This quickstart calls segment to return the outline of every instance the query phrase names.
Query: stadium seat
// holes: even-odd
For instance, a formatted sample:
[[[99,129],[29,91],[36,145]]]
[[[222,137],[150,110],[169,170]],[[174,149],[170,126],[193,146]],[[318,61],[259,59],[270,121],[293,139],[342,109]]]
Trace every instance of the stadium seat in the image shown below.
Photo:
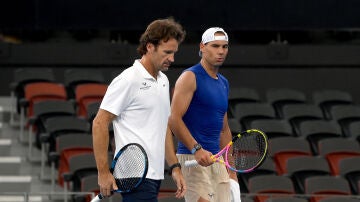
[[[343,128],[344,130],[345,136],[349,138],[354,140],[358,140],[360,143],[360,121],[354,121],[356,122],[351,122],[348,126],[347,128]]]
[[[318,90],[313,92],[312,94],[312,98],[314,103],[322,108],[324,113],[325,118],[330,119],[332,118],[330,112],[330,111],[333,106],[340,105],[344,105],[353,104],[354,102],[352,95],[348,92],[340,90],[326,89],[322,90]]]
[[[358,105],[339,105],[337,106],[333,106],[330,110],[330,114],[333,120],[337,121],[343,129],[344,128],[348,128],[348,125],[352,122],[356,121],[360,121],[360,106]]]
[[[239,132],[243,131],[242,128],[241,124],[240,123],[237,119],[233,118],[228,118],[228,122],[230,129],[231,132],[233,136],[238,134]]]
[[[37,159],[33,158],[33,154],[32,150],[33,146],[33,137],[35,132],[35,142],[37,147],[39,148],[41,147],[40,134],[46,131],[44,123],[48,118],[56,116],[75,116],[75,109],[73,103],[69,101],[63,100],[45,100],[34,103],[33,108],[33,115],[28,118],[28,126],[29,124],[28,133],[28,141],[29,145],[28,156],[31,161],[37,161]]]
[[[282,111],[282,118],[289,121],[289,122],[292,126],[295,133],[295,134],[300,135],[299,129],[299,125],[302,121],[311,120],[320,120],[324,119],[324,116],[322,111],[321,108],[315,105],[311,104],[305,104],[307,103],[303,104],[290,104],[283,106]]]
[[[95,160],[93,152],[88,151],[90,152],[81,153],[77,153],[77,155],[73,155],[69,158],[66,159],[69,160],[60,165],[58,174],[59,176],[59,182],[58,180],[59,185],[63,186],[65,194],[68,190],[73,191],[75,191],[80,190],[81,184],[81,179],[84,177],[91,175],[97,175],[97,169]],[[64,182],[65,184],[62,183]]]
[[[92,122],[96,115],[100,107],[101,103],[102,102],[92,102],[88,104],[87,107],[86,112],[87,110],[87,115],[86,117],[90,124],[92,124]]]
[[[249,184],[248,186],[249,179],[256,176],[265,175],[276,175],[276,166],[272,158],[271,157],[267,157],[258,168],[257,168],[251,172],[247,173],[238,173],[238,175],[237,175],[239,180],[241,193],[245,193],[249,192],[248,188]]]
[[[51,190],[54,190],[56,177],[55,174],[56,169],[59,169],[59,165],[66,165],[67,159],[73,155],[77,155],[79,153],[92,153],[93,148],[92,141],[92,137],[90,133],[69,133],[55,137],[55,150],[48,153],[48,160],[51,166]],[[61,169],[67,169],[62,167]]]
[[[295,135],[290,124],[287,120],[273,119],[260,119],[258,120],[253,120],[250,124],[250,128],[257,129],[261,130],[261,131],[265,132],[265,133],[269,139],[280,137],[288,137],[295,136]]]
[[[319,140],[327,138],[339,137],[343,137],[342,132],[340,125],[336,122],[324,120],[307,120],[309,121],[304,121],[300,123],[299,128],[300,133],[300,137],[308,140],[312,149],[314,155],[318,154],[317,148],[318,149],[317,145]]]
[[[293,157],[304,156],[312,156],[312,152],[309,144],[306,140],[294,137],[281,137],[277,138],[269,139],[269,156],[273,158],[276,166],[277,173],[280,175],[286,174],[287,172],[286,168],[287,162],[287,160]]]
[[[321,157],[309,156],[296,156],[298,157],[289,158],[286,163],[286,175],[291,177],[292,180],[296,189],[297,193],[305,193],[305,189],[304,184],[306,179],[309,177],[315,176],[330,175],[331,172],[328,164],[325,158]]]
[[[75,97],[78,108],[77,112],[78,116],[86,118],[88,114],[87,115],[87,111],[88,105],[94,102],[101,102],[106,92],[108,85],[106,84],[102,84],[92,83],[90,84],[80,84],[76,86],[75,91]]]
[[[339,162],[339,175],[342,176],[348,180],[353,194],[357,195],[360,194],[360,157],[358,156],[356,157],[352,157],[341,159]]]
[[[266,201],[270,196],[273,197],[278,195],[276,194],[283,196],[281,195],[287,194],[291,195],[295,194],[295,190],[291,179],[285,176],[271,175],[261,175],[259,176],[255,176],[249,179],[249,193],[255,195],[255,201],[262,202]]]
[[[275,109],[277,113],[278,117],[283,118],[282,109],[285,105],[292,104],[296,104],[305,103],[307,102],[307,98],[305,93],[301,91],[296,89],[284,88],[269,88],[271,89],[267,89],[265,94],[266,100],[268,103],[272,104]]]
[[[255,89],[251,88],[243,87],[230,87],[228,99],[229,107],[229,117],[234,117],[235,112],[235,108],[236,104],[241,103],[255,102],[259,102],[261,101],[259,93]]]
[[[234,118],[235,118],[241,122],[243,129],[250,129],[250,125],[251,121],[258,119],[274,119],[276,118],[276,114],[275,110],[270,104],[264,103],[239,103],[235,105],[235,111]]]
[[[56,137],[61,135],[65,135],[69,133],[90,133],[90,125],[87,121],[87,120],[74,116],[54,116],[45,120],[44,125],[45,129],[41,136],[45,136],[49,139],[46,140],[50,143],[50,151],[54,151],[54,146],[53,141]]]
[[[10,84],[11,98],[11,108],[12,108],[10,116],[10,124],[14,124],[15,119],[14,117],[16,113],[20,113],[20,101],[25,95],[25,90],[24,92],[25,85],[29,83],[44,82],[55,82],[55,76],[53,70],[50,68],[32,68],[29,67],[25,68],[20,68],[16,69],[13,73],[13,80]]]
[[[327,176],[314,176],[312,177],[308,177],[305,181],[305,194],[307,194],[316,195],[311,197],[310,201],[313,202],[317,202],[323,199],[328,197],[330,197],[325,195],[351,195],[351,191],[348,183],[347,180],[341,177]]]
[[[356,142],[352,140],[343,138],[330,138],[328,139],[323,139],[318,142],[318,147],[319,155],[320,155],[326,158],[329,164],[331,171],[332,175],[339,175],[339,162],[343,159],[351,157],[360,157],[360,145]]]
[[[23,97],[20,101],[21,110],[20,108],[20,140],[23,141],[23,132],[25,126],[26,118],[33,116],[34,112],[34,104],[37,102],[51,100],[60,100],[65,101],[67,100],[67,96],[65,88],[62,84],[57,83],[45,82],[38,82],[36,83],[31,83],[27,84],[24,88],[24,94],[25,92],[24,99]]]
[[[101,84],[105,84],[106,80],[104,76],[102,71],[97,69],[80,69],[73,68],[69,69],[64,70],[64,82],[69,98],[74,99],[75,97],[75,90],[77,85],[82,84],[97,83]]]

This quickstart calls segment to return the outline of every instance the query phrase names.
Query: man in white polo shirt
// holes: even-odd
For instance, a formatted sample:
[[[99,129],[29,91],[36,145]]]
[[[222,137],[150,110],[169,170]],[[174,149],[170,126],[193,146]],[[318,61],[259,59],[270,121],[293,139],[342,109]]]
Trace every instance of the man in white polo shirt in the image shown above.
[[[137,51],[141,55],[141,59],[135,61],[133,65],[125,70],[111,82],[103,99],[99,110],[93,122],[93,138],[94,150],[98,171],[98,183],[100,187],[100,191],[103,195],[107,196],[111,195],[111,190],[116,190],[117,188],[114,178],[109,170],[107,155],[109,140],[109,135],[108,126],[112,121],[114,133],[116,149],[115,153],[128,143],[138,143],[143,146],[148,155],[149,163],[148,171],[145,182],[141,186],[129,193],[122,193],[123,202],[129,201],[134,202],[138,201],[157,202],[157,196],[159,191],[161,180],[164,179],[164,156],[172,169],[172,176],[176,184],[178,189],[174,196],[179,197],[183,197],[186,189],[184,180],[174,150],[172,135],[167,125],[170,112],[169,82],[167,76],[161,72],[166,71],[174,60],[174,54],[178,51],[178,47],[185,37],[185,32],[180,24],[176,22],[171,18],[152,21],[140,38],[140,43]]]

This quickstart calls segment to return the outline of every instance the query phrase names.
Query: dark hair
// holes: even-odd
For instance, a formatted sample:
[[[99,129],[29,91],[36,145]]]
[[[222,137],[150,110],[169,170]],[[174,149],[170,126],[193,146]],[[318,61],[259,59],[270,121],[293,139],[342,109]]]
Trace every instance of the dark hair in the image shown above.
[[[146,47],[147,43],[151,43],[155,45],[156,48],[162,40],[166,42],[170,39],[173,38],[179,42],[180,43],[184,40],[186,33],[183,29],[184,28],[171,17],[170,18],[154,20],[154,21],[150,23],[145,31],[141,36],[139,41],[140,43],[137,49],[137,51],[140,55],[144,55],[147,51]]]

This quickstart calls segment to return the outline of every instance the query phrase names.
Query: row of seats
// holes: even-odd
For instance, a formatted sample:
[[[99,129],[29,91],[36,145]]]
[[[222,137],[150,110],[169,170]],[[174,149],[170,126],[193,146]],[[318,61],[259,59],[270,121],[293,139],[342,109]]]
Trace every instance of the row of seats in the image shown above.
[[[80,192],[97,191],[91,189],[98,189],[97,183],[91,183],[91,176],[97,176],[97,172],[92,147],[91,124],[108,86],[107,81],[100,71],[84,71],[80,69],[70,69],[65,71],[64,76],[64,83],[56,82],[52,69],[46,68],[36,69],[28,68],[14,70],[14,81],[11,85],[11,95],[13,99],[13,113],[18,113],[20,117],[20,131],[19,138],[21,142],[28,143],[28,160],[41,163],[40,175],[40,179],[45,180],[51,180],[51,186],[53,191],[56,183],[63,187],[65,192],[69,191]],[[40,156],[35,156],[33,150],[33,144],[42,151]],[[51,166],[51,174],[45,173],[45,166]],[[27,135],[23,129],[28,129]],[[26,134],[29,138],[24,138]],[[77,197],[84,198],[82,195]]]
[[[241,94],[237,94],[235,89],[231,89],[229,100],[229,121],[231,129],[235,133],[248,128],[257,128],[266,132],[269,137],[269,157],[255,172],[238,175],[243,193],[298,193],[302,194],[315,193],[308,190],[306,177],[324,176],[344,179],[348,182],[357,176],[355,172],[358,168],[345,166],[345,170],[338,165],[344,165],[342,156],[354,157],[359,154],[358,143],[349,140],[350,134],[344,135],[345,124],[341,124],[332,111],[337,107],[344,106],[351,107],[356,105],[350,98],[347,102],[310,102],[304,97],[298,100],[287,97],[293,90],[284,90],[278,93],[279,99],[269,97],[265,103],[259,99],[243,99]],[[53,172],[47,177],[41,168],[40,176],[44,179],[48,177],[52,180],[52,186],[56,183],[64,187],[64,191],[98,192],[96,167],[92,149],[91,128],[91,122],[99,107],[100,101],[105,92],[107,84],[95,79],[96,75],[72,70],[73,76],[68,78],[64,84],[54,82],[50,74],[41,78],[35,77],[43,74],[35,74],[32,69],[30,74],[23,74],[23,80],[19,77],[21,70],[14,73],[18,76],[11,88],[14,99],[14,105],[18,105],[20,110],[20,139],[25,135],[23,129],[28,127],[29,159],[33,159],[32,150],[33,136],[35,136],[35,143],[42,153],[40,160],[42,167],[50,165]],[[258,177],[264,177],[262,186],[271,185],[286,178],[292,182],[285,186],[288,191],[262,190],[253,181]],[[345,146],[354,145],[349,155],[337,154],[337,160],[333,160],[334,142],[330,141],[329,137],[338,139],[337,143],[341,142],[345,144],[336,144],[336,148],[343,153]],[[170,175],[165,175],[166,180],[162,183],[161,192],[174,192],[174,186]],[[294,110],[306,113],[298,116],[287,112],[290,106],[303,106],[308,109]],[[358,181],[354,181],[348,193],[358,193]],[[248,97],[255,95],[254,91],[247,89]],[[357,120],[353,115],[349,123],[354,124]],[[315,112],[314,117],[310,117],[306,112],[310,113]],[[314,134],[321,134],[322,138],[318,138]],[[113,156],[110,148],[109,159]],[[271,179],[271,177],[281,177],[281,179]],[[349,113],[356,110],[348,109]],[[264,178],[270,177],[269,182]],[[312,165],[319,165],[314,169]],[[354,165],[351,161],[348,165]],[[91,200],[87,198],[83,200]]]
[[[102,99],[107,89],[107,85],[98,73],[90,72],[86,72],[79,70],[72,70],[66,71],[65,84],[54,82],[52,75],[52,71],[40,70],[41,72],[28,69],[23,69],[14,72],[15,81],[12,86],[13,105],[21,107],[19,111],[13,110],[15,113],[19,113],[20,119],[20,141],[28,143],[28,159],[33,162],[41,162],[40,179],[45,180],[51,180],[51,189],[54,190],[56,183],[64,188],[64,192],[91,192],[98,193],[97,172],[92,145],[91,127],[92,121],[98,110]],[[166,174],[161,189],[162,193],[174,192],[176,189],[171,177],[165,169]],[[109,126],[110,135],[109,156],[109,162],[111,162],[113,155],[113,135],[112,126]],[[91,197],[80,195],[74,197],[74,201],[90,201]],[[34,155],[34,149],[40,149],[42,155],[38,156]],[[111,200],[120,200],[122,195],[116,194]],[[51,166],[51,173],[45,173],[45,166]],[[161,200],[175,198],[163,194]],[[27,133],[23,129],[27,129]],[[33,147],[33,142],[36,147]],[[27,141],[25,137],[27,135]]]
[[[317,90],[313,92],[307,93],[297,89],[287,88],[270,88],[266,90],[265,95],[262,96],[256,89],[245,87],[231,87],[229,94],[229,100],[230,112],[234,112],[234,105],[240,102],[259,102],[268,103],[272,105],[280,112],[282,107],[287,104],[310,103],[321,107],[325,112],[325,118],[331,118],[331,115],[326,114],[332,106],[342,104],[351,104],[355,102],[352,95],[348,91],[325,89],[321,90]],[[281,113],[277,115],[281,116]]]
[[[268,201],[297,201],[301,202],[308,201],[314,202],[327,201],[360,201],[352,196],[360,194],[360,107],[348,92],[337,90],[321,90],[306,94],[298,90],[285,88],[281,89],[268,89],[263,97],[255,89],[239,87],[230,88],[229,105],[229,126],[234,136],[240,131],[253,128],[262,130],[267,134],[269,147],[268,155],[264,163],[253,172],[238,174],[242,194],[249,195],[242,200],[259,202]],[[331,197],[328,195],[336,195]]]

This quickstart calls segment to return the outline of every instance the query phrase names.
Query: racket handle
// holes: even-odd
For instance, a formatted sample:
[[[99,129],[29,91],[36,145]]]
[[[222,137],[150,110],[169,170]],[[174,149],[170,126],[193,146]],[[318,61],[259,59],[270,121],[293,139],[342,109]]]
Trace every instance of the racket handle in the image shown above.
[[[100,192],[96,197],[91,200],[90,202],[99,202],[103,199],[105,198]],[[111,195],[114,194],[114,191],[111,191]]]
[[[102,194],[101,193],[99,194],[90,201],[92,202],[100,202],[103,198]]]
[[[194,167],[198,165],[199,165],[197,161],[194,159],[195,160],[191,160],[185,161],[185,167]]]

